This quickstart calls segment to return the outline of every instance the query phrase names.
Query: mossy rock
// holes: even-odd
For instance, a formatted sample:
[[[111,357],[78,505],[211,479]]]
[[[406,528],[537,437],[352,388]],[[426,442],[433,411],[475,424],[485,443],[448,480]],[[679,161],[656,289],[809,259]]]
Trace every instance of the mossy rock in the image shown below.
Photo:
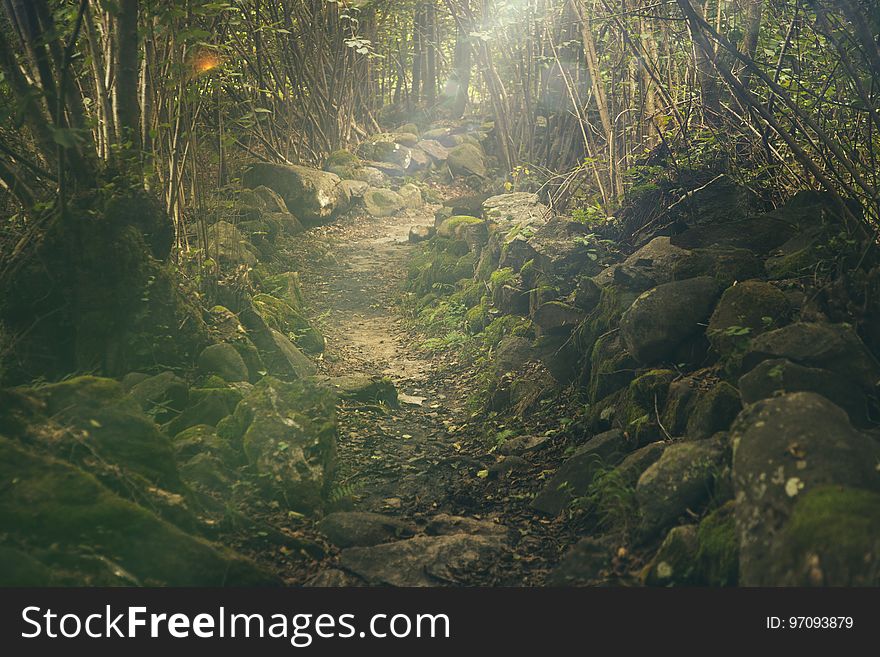
[[[743,281],[725,290],[709,321],[707,335],[715,351],[723,356],[727,356],[738,350],[743,352],[750,339],[768,330],[775,329],[789,321],[792,311],[791,304],[783,292],[771,284],[761,281]]]
[[[302,284],[298,272],[286,272],[268,277],[263,284],[265,292],[283,300],[296,311],[301,312],[305,304],[304,295],[302,288]]]
[[[345,167],[350,166],[355,167],[360,165],[361,161],[355,154],[345,150],[337,150],[330,153],[324,161],[324,166],[325,170],[331,171],[333,167]]]
[[[648,586],[662,586],[666,587],[683,586],[689,586],[701,583],[699,575],[699,568],[696,557],[699,547],[698,533],[695,525],[681,525],[672,528],[666,536],[657,552],[642,574],[643,582]]]
[[[270,328],[283,334],[292,336],[295,343],[306,352],[314,354],[323,352],[325,344],[324,335],[308,321],[304,315],[283,299],[267,294],[258,294],[253,297],[254,307]]]
[[[639,447],[665,437],[657,419],[658,410],[663,408],[671,382],[676,378],[677,374],[673,370],[658,369],[648,371],[634,379],[629,385],[625,394],[621,399],[620,405],[615,414],[615,421],[621,429],[629,434]]]
[[[186,429],[196,425],[207,425],[214,426],[223,418],[233,413],[242,396],[241,392],[232,387],[216,387],[212,388],[194,388],[190,390],[190,406],[163,428],[168,435],[175,436]]]
[[[215,374],[227,382],[244,381],[249,380],[249,370],[243,359],[233,345],[226,343],[219,343],[208,347],[201,352],[198,361],[199,370],[203,374]]]
[[[463,177],[476,176],[483,179],[487,174],[487,170],[482,149],[480,146],[472,143],[464,143],[456,146],[450,150],[447,161],[447,165],[453,177]]]
[[[326,387],[305,379],[286,383],[272,377],[265,377],[239,404],[230,423],[221,433],[241,441],[247,460],[260,476],[266,488],[292,509],[304,512],[313,511],[321,507],[332,478],[335,464],[336,434],[335,406],[337,397]]]
[[[809,491],[798,501],[787,524],[775,541],[772,549],[773,559],[770,563],[771,574],[765,580],[769,585],[784,586],[880,586],[880,492],[834,486],[823,486]]]
[[[693,440],[700,440],[708,438],[717,433],[728,429],[742,408],[739,391],[735,387],[724,381],[720,381],[707,391],[698,393],[695,403],[692,405],[687,423],[687,438]]]
[[[34,549],[53,544],[72,551],[90,554],[117,564],[144,586],[252,586],[277,584],[279,580],[260,569],[251,561],[231,551],[187,534],[143,508],[116,495],[99,483],[94,477],[71,465],[31,453],[5,438],[0,437],[0,480],[6,483],[0,491],[0,525],[7,528],[20,544],[33,545]],[[34,579],[28,585],[45,584],[46,571],[31,565],[30,572]]]
[[[398,406],[398,396],[396,388],[391,380],[387,377],[383,377],[363,375],[348,375],[338,377],[318,378],[317,381],[331,388],[340,399],[351,401],[375,404],[379,403],[391,406]]]
[[[616,332],[601,336],[594,344],[590,357],[588,374],[589,380],[588,386],[590,402],[594,403],[616,391],[625,388],[635,378],[638,364],[629,354]]]
[[[206,453],[216,456],[226,463],[233,464],[240,460],[235,448],[225,439],[219,436],[216,429],[209,425],[194,425],[175,435],[172,442],[176,457],[179,462],[186,461],[199,454]]]
[[[187,405],[189,391],[187,383],[171,371],[166,371],[151,377],[147,377],[131,387],[129,395],[138,402],[144,412],[154,418],[158,423],[168,421],[183,410]]]
[[[454,215],[443,221],[437,229],[438,236],[450,239],[461,239],[465,230],[470,226],[486,226],[485,221],[477,217],[465,215]]]
[[[697,531],[698,550],[695,556],[701,571],[703,583],[715,587],[728,587],[737,585],[739,568],[739,548],[735,520],[735,502],[729,501],[705,517],[701,522]]]
[[[489,299],[485,295],[478,304],[468,310],[465,315],[465,324],[469,332],[473,334],[481,332],[490,323],[489,306]]]
[[[70,444],[66,449],[66,457],[77,463],[94,460],[95,455],[99,456],[96,473],[102,473],[110,465],[128,473],[139,475],[156,486],[174,491],[182,490],[169,441],[143,412],[138,402],[126,395],[120,383],[115,380],[83,375],[60,383],[43,386],[29,393],[45,401],[47,416],[67,426],[70,431],[65,435]]]
[[[639,506],[641,519],[638,531],[639,540],[647,541],[656,536],[658,532],[675,524],[677,520],[689,511],[697,511],[710,499],[714,486],[715,477],[725,456],[724,446],[717,439],[695,442],[678,443],[667,448],[659,459],[641,475],[636,486],[636,499]]]
[[[389,189],[375,188],[369,188],[363,195],[363,200],[367,213],[374,217],[386,217],[391,216],[405,209],[406,207],[406,200],[399,194]]]

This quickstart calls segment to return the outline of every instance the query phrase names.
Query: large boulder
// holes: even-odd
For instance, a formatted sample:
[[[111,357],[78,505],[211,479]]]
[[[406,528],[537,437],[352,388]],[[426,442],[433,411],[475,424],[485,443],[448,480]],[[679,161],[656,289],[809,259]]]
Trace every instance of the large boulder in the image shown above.
[[[256,163],[243,173],[242,183],[245,187],[254,188],[264,185],[280,195],[289,209],[304,221],[313,223],[325,221],[335,214],[346,210],[348,201],[339,188],[341,180],[338,176],[332,173],[297,165],[283,165],[268,163]]]
[[[0,525],[17,546],[28,546],[32,562],[40,563],[42,567],[19,572],[15,584],[32,586],[47,584],[89,586],[99,585],[154,586],[254,586],[278,584],[277,580],[247,559],[231,551],[185,533],[144,508],[113,493],[92,476],[71,465],[27,450],[13,441],[0,436],[0,478],[5,484],[0,490]]]
[[[789,320],[792,310],[790,302],[783,292],[776,287],[763,281],[752,280],[742,282],[728,288],[723,294],[710,319],[707,335],[712,346],[719,354],[728,355],[747,344],[748,340],[766,331],[784,324]]]
[[[68,429],[55,440],[54,448],[64,451],[68,460],[87,468],[108,483],[120,475],[168,490],[179,491],[181,487],[170,442],[158,429],[154,422],[143,413],[139,402],[126,395],[121,384],[111,379],[89,376],[80,376],[63,382],[41,386],[33,390],[33,394],[45,404],[45,413]]]
[[[449,154],[449,150],[437,141],[429,139],[425,139],[420,141],[416,144],[417,148],[428,155],[435,163],[441,163],[447,161]]]
[[[499,224],[501,230],[510,229],[516,227],[523,229],[530,226],[541,226],[549,221],[550,213],[549,208],[541,202],[537,194],[526,192],[512,192],[491,197],[485,200],[482,205],[483,211],[483,218],[492,223]]]
[[[483,152],[479,147],[469,143],[463,143],[453,148],[449,153],[447,160],[447,165],[451,174],[455,177],[465,177],[476,176],[483,178],[487,175],[487,170]]]
[[[762,362],[739,379],[738,384],[744,404],[750,404],[785,393],[802,392],[813,392],[823,396],[847,412],[851,422],[858,426],[869,426],[868,410],[869,406],[867,397],[858,385],[846,377],[828,370],[803,366],[785,359],[770,359]]]
[[[403,210],[406,206],[406,200],[397,193],[389,189],[371,188],[363,194],[364,206],[369,214],[374,217],[387,217]]]
[[[775,586],[827,586],[843,587],[880,585],[880,493],[836,486],[820,486],[804,494],[795,506],[789,520],[772,545],[772,557],[768,560],[766,573],[761,574],[760,582]]]
[[[708,277],[699,277],[691,279],[663,284],[643,293],[621,317],[620,328],[622,338],[630,354],[639,361],[646,364],[666,359],[674,354],[677,347],[700,331],[710,315],[720,292],[716,279]]]
[[[538,228],[528,242],[534,254],[534,264],[537,271],[550,278],[556,284],[570,287],[580,273],[589,275],[598,273],[601,269],[600,261],[604,258],[606,249],[593,238],[588,227],[581,223],[553,217],[544,225]]]
[[[500,558],[503,545],[502,537],[464,534],[421,536],[407,540],[367,547],[353,547],[343,550],[340,557],[342,567],[356,574],[373,585],[412,587],[447,585],[453,584],[469,572],[484,572]]]
[[[746,408],[737,419],[731,430],[734,451],[733,476],[737,506],[736,517],[740,548],[741,585],[750,586],[774,585],[782,583],[776,570],[773,546],[786,529],[800,499],[824,486],[839,486],[880,492],[880,471],[876,468],[880,458],[880,444],[853,428],[845,412],[823,397],[813,393],[799,392],[761,401]],[[808,559],[810,545],[806,544],[798,548],[801,559]]]
[[[148,376],[136,382],[129,390],[129,396],[136,400],[143,410],[160,422],[169,420],[184,409],[188,401],[189,389],[185,381],[171,371],[166,371],[152,376]]]
[[[679,264],[691,257],[692,252],[673,245],[668,236],[661,236],[655,238],[626,258],[622,264],[624,268],[635,270],[651,281],[653,286],[669,282],[676,278],[675,274],[676,268]]]
[[[219,343],[205,348],[199,356],[198,362],[200,373],[207,375],[216,375],[229,382],[249,381],[249,370],[241,356],[232,344],[226,343]]]
[[[399,188],[398,193],[403,200],[406,208],[411,209],[422,207],[424,205],[424,201],[421,189],[412,183],[403,185]]]
[[[335,467],[336,429],[335,410],[336,398],[329,388],[306,380],[299,380],[289,383],[267,376],[237,405],[233,416],[220,433],[234,441],[239,441],[250,464],[262,478],[266,486],[292,509],[304,512],[313,511],[321,507]]]
[[[649,540],[662,530],[671,526],[689,511],[697,511],[710,499],[714,486],[714,481],[724,457],[724,447],[720,440],[713,439],[704,441],[675,444],[667,448],[656,462],[651,465],[639,478],[635,493],[640,513],[639,535],[642,540]]]
[[[861,340],[851,326],[843,324],[797,322],[776,330],[763,333],[752,340],[742,360],[743,370],[747,371],[764,360],[782,358],[810,367],[830,370],[843,376],[871,391],[880,379],[880,365]]]

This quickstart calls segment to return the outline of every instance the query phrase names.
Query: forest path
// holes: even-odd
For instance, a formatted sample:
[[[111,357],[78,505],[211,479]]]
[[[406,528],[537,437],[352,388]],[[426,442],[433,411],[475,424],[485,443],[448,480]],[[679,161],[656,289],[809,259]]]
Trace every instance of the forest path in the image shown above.
[[[326,348],[320,369],[331,377],[361,374],[389,377],[403,399],[425,398],[421,405],[403,402],[396,408],[343,404],[339,412],[338,470],[335,497],[354,497],[358,510],[394,512],[424,496],[420,476],[429,466],[453,451],[446,427],[463,412],[458,390],[434,373],[444,364],[418,348],[419,341],[406,327],[401,305],[402,287],[414,246],[408,242],[408,231],[412,225],[433,226],[435,205],[426,205],[392,217],[374,218],[361,212],[349,214],[332,224],[311,230],[306,250],[311,256],[302,263],[301,273],[308,304],[326,335]]]
[[[512,554],[536,549],[531,541],[509,541],[510,537],[543,532],[544,528],[525,520],[526,530],[510,517],[509,506],[484,496],[482,472],[493,460],[470,448],[480,438],[466,401],[473,392],[468,367],[454,351],[438,353],[423,349],[424,338],[406,317],[403,288],[410,260],[419,247],[407,241],[410,226],[433,226],[435,203],[396,216],[377,219],[357,212],[307,232],[296,246],[295,258],[311,313],[326,335],[326,350],[319,364],[323,374],[337,377],[360,374],[387,376],[394,383],[402,402],[396,407],[343,401],[338,408],[339,431],[336,473],[330,508],[376,513],[407,526],[402,533],[371,518],[346,520],[355,524],[343,533],[354,534],[392,532],[376,547],[347,547],[337,539],[327,558],[300,573],[291,583],[337,586],[363,583],[401,585],[483,585],[528,583],[536,557],[521,561]],[[437,186],[431,196],[443,199],[461,194],[463,190]]]

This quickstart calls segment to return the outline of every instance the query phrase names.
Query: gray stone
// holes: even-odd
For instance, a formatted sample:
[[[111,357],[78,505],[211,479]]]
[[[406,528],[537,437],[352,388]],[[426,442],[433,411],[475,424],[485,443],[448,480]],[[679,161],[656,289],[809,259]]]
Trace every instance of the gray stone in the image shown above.
[[[462,177],[477,176],[481,178],[486,177],[487,171],[484,156],[480,148],[469,143],[465,143],[456,146],[450,151],[446,162],[450,172],[455,177]]]
[[[424,205],[424,202],[421,190],[415,185],[410,183],[400,187],[397,192],[403,200],[404,204],[407,209],[413,209],[418,208]]]
[[[418,142],[416,147],[428,155],[434,162],[439,163],[445,162],[448,158],[449,154],[449,150],[437,141],[432,139],[425,139]]]
[[[371,188],[364,193],[363,198],[364,204],[367,211],[372,217],[383,217],[390,216],[399,212],[405,208],[405,201],[399,194],[389,189]]]
[[[873,390],[880,377],[880,365],[863,343],[851,326],[844,324],[798,322],[758,336],[750,344],[742,362],[744,372],[767,359],[784,358],[808,367],[826,369],[837,373],[857,383],[867,390]]]
[[[249,371],[243,359],[233,345],[226,343],[220,343],[206,347],[199,356],[198,365],[201,373],[207,375],[216,375],[228,382],[243,381],[249,381]]]
[[[856,383],[841,375],[825,369],[805,367],[785,359],[770,359],[762,362],[744,376],[739,379],[738,385],[744,403],[750,404],[776,396],[781,393],[806,392],[813,392],[823,396],[847,412],[852,423],[858,426],[870,426],[867,415],[868,401],[865,394]]]
[[[717,282],[708,276],[663,284],[642,294],[622,316],[620,322],[620,333],[629,353],[640,362],[647,364],[663,360],[671,356],[679,345],[702,330],[702,325],[708,320],[720,291]]]
[[[715,477],[724,456],[724,450],[720,441],[713,439],[704,441],[675,444],[666,448],[660,458],[641,475],[636,486],[636,498],[640,511],[639,535],[642,540],[648,540],[672,525],[689,510],[696,511],[710,499]]]
[[[319,522],[317,527],[328,539],[333,544],[340,548],[357,547],[367,547],[411,537],[415,534],[415,528],[408,523],[396,518],[375,513],[351,511],[331,513]]]
[[[297,165],[282,165],[267,163],[255,163],[242,175],[242,183],[245,187],[256,188],[262,184],[280,194],[289,210],[305,221],[312,222],[321,222],[346,209],[346,200],[339,187],[341,180],[338,176],[332,173]]]
[[[746,408],[737,419],[731,430],[734,451],[733,477],[736,499],[736,522],[740,548],[740,583],[745,586],[774,585],[772,544],[789,520],[797,503],[802,497],[823,486],[841,486],[880,492],[880,446],[875,440],[853,428],[845,412],[825,398],[814,393],[798,392],[758,402]]]
[[[502,540],[496,536],[456,534],[452,535],[416,537],[408,540],[368,547],[354,547],[343,550],[339,558],[342,567],[365,579],[369,584],[402,587],[421,587],[456,584],[470,571],[483,572],[501,556]]]

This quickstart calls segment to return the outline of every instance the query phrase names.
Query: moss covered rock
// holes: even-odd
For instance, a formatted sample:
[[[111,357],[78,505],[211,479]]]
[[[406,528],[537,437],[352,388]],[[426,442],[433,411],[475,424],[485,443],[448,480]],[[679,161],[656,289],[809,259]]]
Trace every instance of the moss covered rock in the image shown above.
[[[736,521],[739,540],[741,584],[748,586],[772,585],[775,580],[771,547],[787,523],[800,499],[819,487],[834,485],[880,492],[880,474],[875,466],[880,460],[880,447],[874,439],[854,429],[844,411],[826,399],[814,393],[799,392],[761,401],[746,408],[738,417],[731,430],[734,449],[733,478],[737,504]]]
[[[231,437],[240,441],[248,461],[261,477],[265,486],[291,508],[302,511],[312,511],[321,507],[334,470],[336,444],[335,395],[326,387],[304,379],[286,383],[272,377],[265,377],[241,402],[235,410],[233,424],[227,428]]]
[[[640,511],[639,537],[643,540],[648,540],[664,529],[672,525],[689,510],[696,511],[710,499],[714,485],[714,480],[724,457],[724,447],[717,439],[697,442],[681,443],[670,446],[663,452],[662,456],[641,475],[636,486],[636,498]]]
[[[186,407],[188,400],[189,388],[185,381],[169,370],[153,376],[148,376],[131,387],[128,394],[136,400],[142,409],[160,423],[171,419]]]
[[[369,214],[374,217],[383,217],[390,216],[406,208],[406,203],[404,198],[396,192],[388,189],[375,188],[371,188],[363,194],[363,201],[366,209]]]
[[[338,189],[341,179],[332,173],[297,165],[283,165],[261,162],[252,165],[242,176],[242,184],[246,187],[254,188],[263,185],[277,192],[284,200],[288,208],[305,222],[321,222],[346,209],[347,201]]]
[[[169,440],[143,412],[138,402],[126,395],[120,383],[114,380],[90,376],[84,376],[34,389],[32,393],[45,402],[47,415],[72,430],[64,436],[70,443],[67,454],[73,462],[82,464],[99,456],[95,472],[101,475],[108,465],[141,477],[159,487],[175,491],[181,488]]]
[[[68,464],[28,452],[8,439],[0,438],[0,479],[6,484],[0,488],[0,523],[22,544],[37,548],[54,544],[61,549],[89,554],[116,564],[142,585],[207,586],[247,586],[277,584],[277,580],[244,557],[187,534],[143,508],[116,495],[99,483],[95,478]],[[20,584],[39,585],[46,583],[47,569],[38,567],[29,559],[28,580]]]
[[[797,503],[787,524],[775,541],[772,550],[773,559],[768,562],[768,572],[759,579],[770,586],[833,586],[840,587],[880,585],[880,492],[834,486],[816,487],[806,493]]]
[[[749,372],[740,378],[738,384],[744,403],[750,404],[785,393],[796,392],[813,392],[823,396],[847,412],[850,420],[854,425],[863,427],[872,425],[868,416],[869,403],[865,393],[856,383],[841,375],[825,369],[806,367],[784,359],[770,359],[762,362]]]
[[[631,355],[642,363],[651,363],[670,357],[682,343],[699,332],[709,317],[720,292],[717,282],[708,276],[663,284],[639,296],[633,304],[623,315],[620,322],[621,336]]]
[[[701,521],[697,531],[698,548],[696,557],[701,573],[701,581],[709,586],[718,587],[736,586],[738,582],[739,564],[739,547],[735,521],[735,501],[729,501],[711,513]]]
[[[221,343],[210,346],[203,350],[198,359],[198,365],[201,373],[207,375],[214,374],[226,381],[232,382],[237,381],[247,381],[249,377],[249,371],[244,361],[236,349],[231,344]]]
[[[761,334],[751,341],[742,360],[743,371],[748,371],[764,360],[779,358],[784,358],[805,366],[830,370],[848,378],[868,390],[872,390],[880,378],[880,365],[850,325],[821,323],[797,322],[781,328]]]
[[[788,322],[792,311],[791,305],[784,293],[771,284],[761,281],[744,281],[726,289],[722,295],[710,319],[707,334],[709,340],[716,352],[724,356],[729,355],[735,351],[744,349],[750,339],[764,332],[778,327]]]
[[[697,528],[693,525],[680,525],[671,529],[667,534],[656,554],[646,568],[642,575],[644,583],[649,586],[686,586],[700,584],[699,567],[696,557],[698,550]]]
[[[454,147],[449,152],[446,162],[450,172],[455,177],[465,177],[476,176],[482,178],[486,177],[487,171],[483,152],[480,147],[470,143],[465,143]]]
[[[695,440],[701,440],[709,438],[718,432],[727,430],[742,408],[739,391],[727,382],[719,381],[708,390],[696,392],[694,403],[690,406],[686,432],[688,439]]]

